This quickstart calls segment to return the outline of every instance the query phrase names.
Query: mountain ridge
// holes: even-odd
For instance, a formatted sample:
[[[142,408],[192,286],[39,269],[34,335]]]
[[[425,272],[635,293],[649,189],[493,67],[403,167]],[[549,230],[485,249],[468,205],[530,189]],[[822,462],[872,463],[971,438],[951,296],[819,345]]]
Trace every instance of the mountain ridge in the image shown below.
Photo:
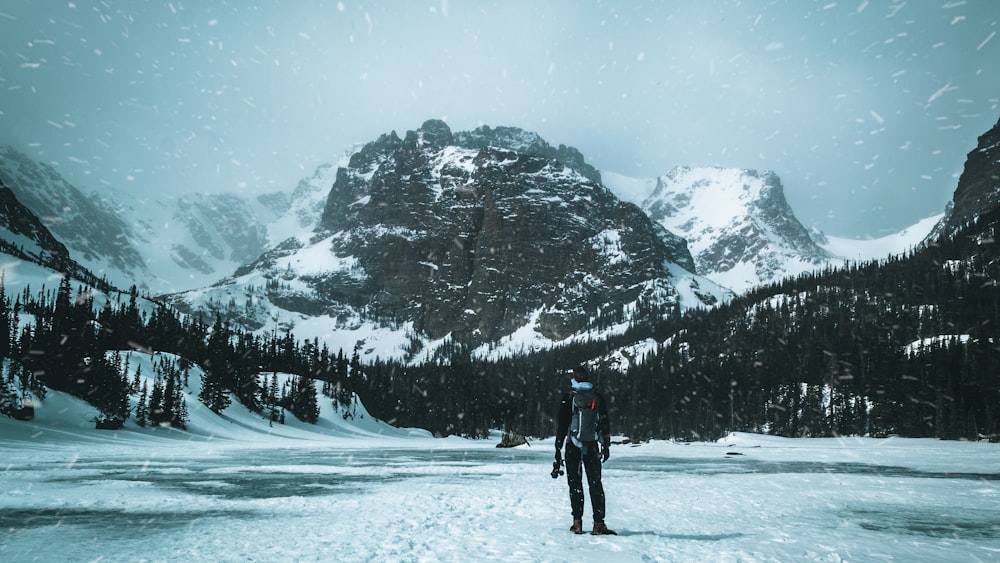
[[[582,260],[592,268],[644,251],[648,264],[642,278],[623,283],[612,274],[599,281],[629,297],[709,306],[722,300],[734,286],[739,293],[749,287],[843,260],[824,255],[785,203],[779,178],[771,172],[680,167],[654,180],[625,179],[648,184],[641,198],[623,196],[619,176],[594,169],[574,147],[551,146],[535,133],[512,127],[481,126],[469,132],[452,132],[444,121],[430,120],[401,137],[392,131],[348,150],[337,164],[322,164],[291,191],[251,196],[231,193],[186,195],[172,198],[97,198],[100,208],[124,225],[121,238],[146,255],[141,275],[161,280],[151,289],[185,310],[216,313],[260,331],[269,326],[317,337],[331,334],[324,322],[355,335],[345,348],[364,341],[371,353],[387,353],[373,341],[393,342],[387,348],[411,355],[438,347],[446,339],[480,340],[485,354],[519,345],[512,335],[526,335],[532,346],[549,346],[564,339],[593,338],[580,331],[580,317],[606,314],[608,304],[622,299],[604,299],[595,307],[580,296],[592,290],[579,277],[541,285],[533,275],[552,270],[553,261]],[[724,189],[744,192],[728,222],[693,228],[704,207],[678,205],[698,195],[693,189],[700,186],[719,197],[720,182],[707,182],[704,171],[731,179]],[[538,220],[529,230],[520,225],[524,216],[549,213],[551,209],[578,207],[576,223],[602,225],[587,237],[569,240],[560,229],[579,229],[580,225],[557,227]],[[406,239],[413,234],[439,242],[419,260],[384,261],[377,256],[427,244]],[[323,263],[332,248],[346,261],[337,271],[296,272],[292,261]],[[437,300],[457,287],[470,288],[466,302],[452,301],[445,307],[423,303],[423,295]],[[562,181],[562,196],[524,187],[545,175]],[[505,290],[491,286],[511,268],[524,268],[535,284],[508,279]],[[523,303],[560,292],[579,295],[555,300],[538,311],[528,311]],[[463,223],[443,232],[438,218],[465,206]],[[622,233],[635,227],[648,242],[645,249],[630,248]],[[507,258],[494,260],[485,249],[504,248]],[[587,208],[602,207],[605,218],[596,221]],[[666,268],[648,261],[654,254],[674,266]],[[454,206],[447,211],[436,210],[443,196]],[[360,217],[378,229],[356,230]],[[268,275],[240,283],[236,280],[262,271]],[[187,291],[192,303],[184,303],[177,291]],[[571,195],[572,185],[590,190]],[[683,185],[675,180],[690,176],[695,178]],[[636,316],[634,312],[620,315],[622,321]],[[358,274],[371,268],[375,276]]]
[[[358,330],[367,323],[410,333],[408,339],[417,348],[445,340],[473,347],[488,345],[528,326],[544,340],[554,343],[631,315],[624,309],[681,307],[680,300],[693,299],[702,307],[726,298],[724,290],[684,269],[694,265],[684,243],[651,222],[636,205],[620,201],[600,183],[590,179],[596,172],[574,161],[571,165],[550,157],[565,154],[575,159],[575,149],[555,149],[509,129],[502,130],[501,138],[510,145],[531,147],[528,153],[491,145],[475,146],[494,131],[481,127],[471,147],[459,146],[444,121],[431,120],[403,136],[384,134],[352,155],[347,166],[339,168],[320,221],[313,232],[287,240],[208,290],[168,297],[180,309],[224,312],[259,328],[274,320],[276,306],[283,316],[340,318],[347,330]],[[202,301],[206,292],[212,293],[213,306]],[[236,298],[236,307],[220,307]],[[678,293],[675,283],[687,289]]]

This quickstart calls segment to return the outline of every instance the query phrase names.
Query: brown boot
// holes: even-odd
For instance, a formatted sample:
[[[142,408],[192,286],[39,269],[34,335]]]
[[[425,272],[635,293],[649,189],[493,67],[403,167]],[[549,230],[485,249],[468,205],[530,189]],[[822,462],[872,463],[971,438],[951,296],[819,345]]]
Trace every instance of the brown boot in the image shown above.
[[[614,530],[609,529],[603,521],[595,521],[594,524],[592,534],[595,535],[618,535]]]
[[[583,534],[582,523],[582,519],[574,519],[573,524],[570,529],[570,530],[576,534]]]

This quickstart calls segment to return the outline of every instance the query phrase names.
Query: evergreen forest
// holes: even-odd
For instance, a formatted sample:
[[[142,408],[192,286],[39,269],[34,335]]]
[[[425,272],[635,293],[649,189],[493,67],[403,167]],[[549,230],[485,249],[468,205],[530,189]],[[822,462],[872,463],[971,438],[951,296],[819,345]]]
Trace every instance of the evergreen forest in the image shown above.
[[[1000,258],[995,238],[1000,212],[991,212],[953,235],[902,256],[819,271],[760,288],[716,308],[637,319],[626,334],[603,341],[567,346],[537,354],[491,362],[471,360],[458,348],[451,361],[412,367],[378,363],[370,367],[364,401],[373,415],[404,425],[429,428],[437,432],[482,435],[490,428],[502,428],[532,436],[552,435],[555,409],[568,384],[567,371],[580,362],[595,367],[597,382],[610,401],[613,432],[631,439],[714,439],[734,430],[798,437],[852,435],[926,437],[996,441],[1000,435]],[[656,346],[622,366],[611,353],[641,341],[654,341]]]
[[[42,398],[46,387],[79,396],[99,408],[98,428],[117,428],[131,419],[138,425],[186,426],[183,389],[193,364],[205,371],[198,400],[219,413],[234,399],[278,423],[288,412],[303,421],[316,422],[319,400],[331,400],[349,417],[353,397],[358,396],[372,415],[397,426],[423,427],[439,435],[484,436],[493,428],[531,436],[552,435],[556,406],[568,386],[568,371],[577,364],[589,364],[601,390],[610,400],[613,432],[634,441],[652,439],[714,439],[734,430],[806,437],[853,435],[994,439],[1000,436],[1000,275],[995,234],[1000,211],[993,211],[948,238],[889,259],[830,268],[756,289],[716,308],[690,311],[646,310],[623,335],[490,361],[473,358],[461,343],[450,343],[447,356],[418,365],[383,359],[362,363],[356,347],[349,358],[316,340],[297,341],[292,333],[261,335],[234,328],[217,316],[211,323],[141,298],[134,286],[128,293],[77,285],[66,275],[57,288],[27,289],[10,296],[0,283],[0,413],[30,419],[30,397]],[[129,350],[171,352],[184,360],[157,365],[153,387],[130,377],[119,352]],[[275,372],[296,374],[290,385],[278,385]]]

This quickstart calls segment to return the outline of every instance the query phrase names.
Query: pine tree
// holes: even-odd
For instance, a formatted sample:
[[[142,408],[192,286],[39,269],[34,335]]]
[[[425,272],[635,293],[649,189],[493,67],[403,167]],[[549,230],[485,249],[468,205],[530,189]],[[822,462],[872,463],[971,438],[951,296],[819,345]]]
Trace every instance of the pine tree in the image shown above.
[[[80,373],[86,383],[90,396],[89,400],[101,411],[102,426],[110,428],[118,427],[129,417],[129,391],[130,387],[127,377],[121,370],[121,358],[117,351],[112,354],[111,360],[107,359],[102,350],[96,347],[96,339],[90,334],[88,346],[90,353],[85,359],[84,366]]]
[[[158,374],[154,380],[153,387],[148,400],[148,417],[150,425],[157,428],[168,421],[164,416],[163,404],[164,396],[163,384],[161,379]]]
[[[136,369],[131,386],[131,392],[135,393],[139,392],[141,379],[141,371],[142,365],[136,367]]]
[[[349,364],[343,353],[343,349],[339,349],[335,364],[335,404],[338,410],[343,407],[346,410],[349,404],[350,395],[349,394]]]
[[[314,423],[318,421],[320,411],[317,399],[316,387],[313,380],[303,376],[297,376],[293,381],[293,385],[290,394],[290,409],[295,416],[303,422]]]
[[[277,421],[279,416],[279,399],[278,394],[279,392],[277,380],[277,372],[273,372],[266,394],[266,408],[269,408],[269,418],[271,422]]]
[[[6,276],[6,269],[0,272],[0,358],[6,358],[11,356],[12,341],[15,333],[11,311],[10,302],[6,295],[5,286]]]
[[[14,384],[13,370],[8,360],[4,359],[0,363],[1,370],[0,371],[0,414],[9,415],[13,413],[16,408],[18,396]]]
[[[141,386],[141,390],[135,412],[135,417],[137,425],[141,427],[146,427],[148,422],[148,409],[147,384],[145,380],[143,380]]]
[[[348,376],[347,380],[348,384],[345,390],[344,403],[347,414],[348,412],[351,419],[356,415],[355,392],[363,377],[360,358],[360,344],[356,344],[354,348],[350,362]]]
[[[179,394],[176,375],[174,371],[168,367],[163,369],[163,377],[165,381],[162,404],[162,419],[165,424],[175,426],[177,421],[176,404]]]
[[[172,410],[173,416],[171,420],[171,425],[176,428],[185,429],[188,427],[189,417],[185,399],[179,385],[175,385],[174,389],[174,393],[172,401]]]
[[[213,369],[206,369],[202,378],[202,386],[199,396],[199,400],[215,413],[220,414],[231,404],[231,400],[227,391],[223,384],[222,377]]]
[[[184,388],[187,388],[189,385],[189,380],[191,368],[191,364],[189,360],[182,357],[180,360],[180,365],[182,376],[182,383]]]

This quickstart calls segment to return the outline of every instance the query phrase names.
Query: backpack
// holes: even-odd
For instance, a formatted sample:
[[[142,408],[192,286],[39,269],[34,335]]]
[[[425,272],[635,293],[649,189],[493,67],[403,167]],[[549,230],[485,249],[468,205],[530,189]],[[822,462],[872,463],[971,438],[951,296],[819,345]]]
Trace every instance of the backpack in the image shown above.
[[[597,409],[597,397],[595,391],[591,389],[573,391],[572,402],[572,415],[570,427],[570,435],[583,443],[598,441],[597,429],[599,417]]]

